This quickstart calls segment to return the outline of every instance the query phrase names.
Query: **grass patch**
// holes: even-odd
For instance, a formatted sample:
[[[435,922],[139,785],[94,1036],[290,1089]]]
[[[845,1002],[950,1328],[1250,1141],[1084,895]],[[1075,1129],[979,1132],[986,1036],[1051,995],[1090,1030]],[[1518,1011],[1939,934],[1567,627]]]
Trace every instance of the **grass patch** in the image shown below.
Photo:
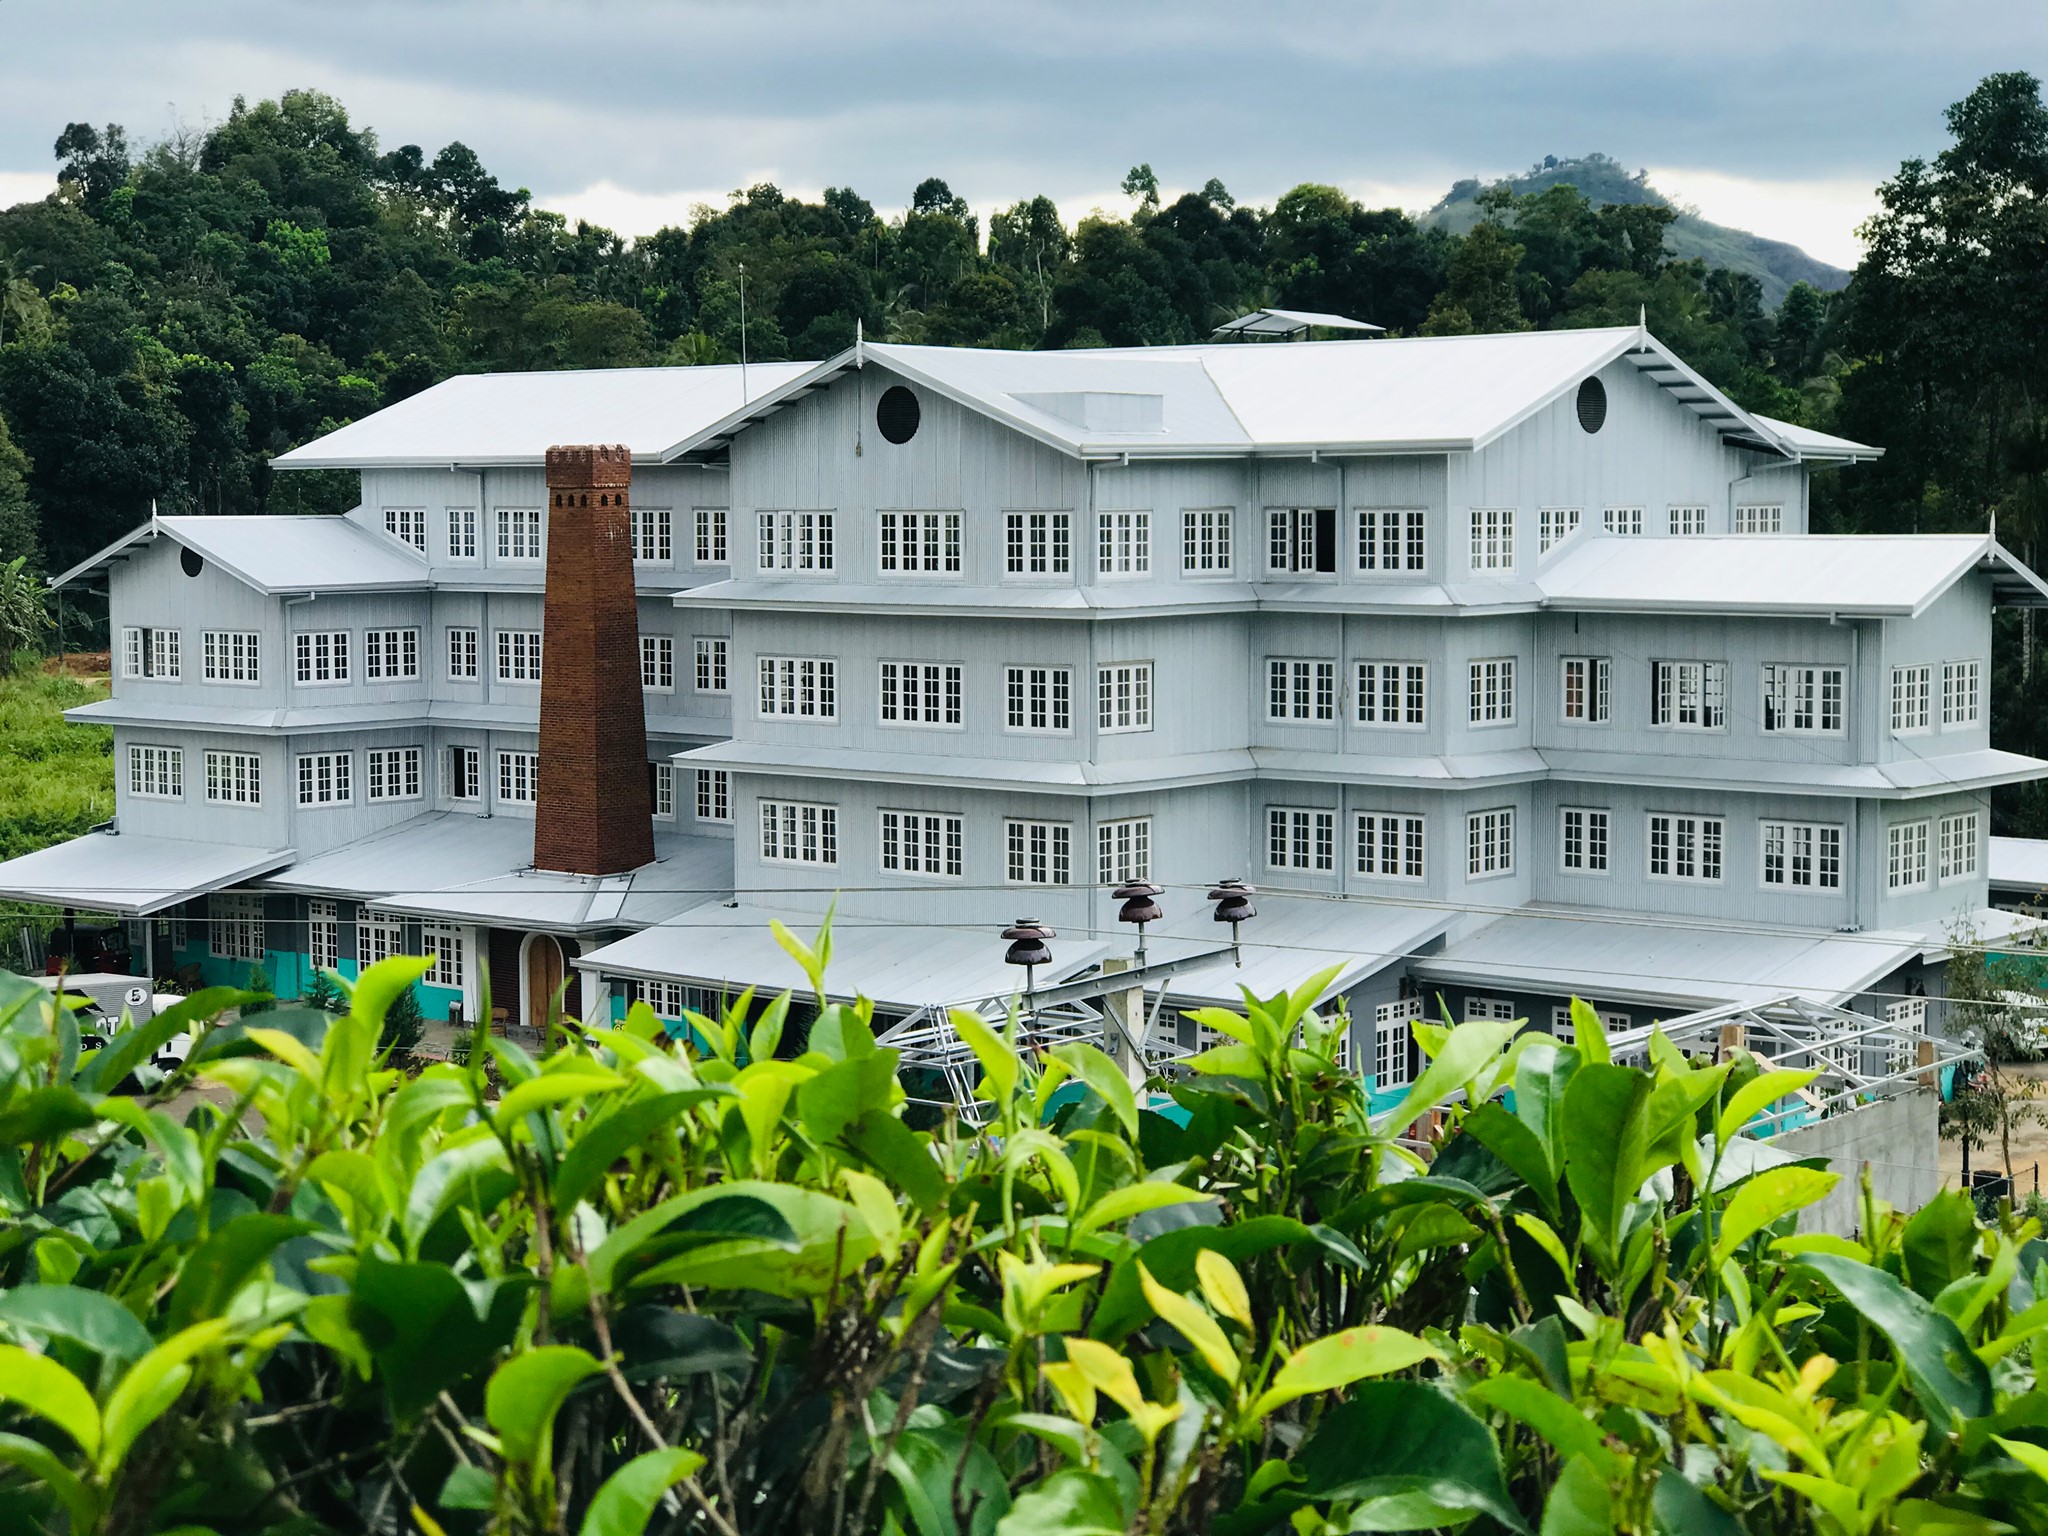
[[[10,859],[83,833],[114,815],[113,733],[110,727],[70,725],[63,720],[63,710],[108,697],[110,680],[102,673],[82,675],[69,666],[60,671],[55,663],[0,680],[0,859]]]

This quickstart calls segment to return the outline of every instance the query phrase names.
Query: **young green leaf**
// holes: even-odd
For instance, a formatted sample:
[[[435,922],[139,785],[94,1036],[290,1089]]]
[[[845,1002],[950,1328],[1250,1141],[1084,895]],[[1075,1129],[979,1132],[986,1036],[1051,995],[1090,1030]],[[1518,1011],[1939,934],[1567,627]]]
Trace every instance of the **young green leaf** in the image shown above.
[[[1335,1390],[1360,1380],[1387,1375],[1437,1356],[1436,1348],[1425,1341],[1399,1329],[1370,1325],[1347,1329],[1309,1343],[1290,1357],[1252,1406],[1251,1417],[1260,1419],[1277,1407],[1309,1394]]]
[[[14,1402],[63,1430],[89,1458],[100,1449],[102,1426],[101,1414],[86,1386],[58,1362],[14,1345],[0,1345],[0,1399]]]
[[[604,1369],[588,1352],[574,1346],[552,1345],[533,1348],[503,1363],[491,1377],[485,1393],[486,1417],[500,1437],[508,1462],[546,1465],[555,1415],[578,1383]]]
[[[1240,1373],[1240,1362],[1223,1331],[1213,1318],[1190,1299],[1166,1288],[1153,1279],[1143,1263],[1138,1262],[1136,1269],[1146,1299],[1157,1316],[1181,1333],[1213,1371],[1226,1382],[1235,1384]]]

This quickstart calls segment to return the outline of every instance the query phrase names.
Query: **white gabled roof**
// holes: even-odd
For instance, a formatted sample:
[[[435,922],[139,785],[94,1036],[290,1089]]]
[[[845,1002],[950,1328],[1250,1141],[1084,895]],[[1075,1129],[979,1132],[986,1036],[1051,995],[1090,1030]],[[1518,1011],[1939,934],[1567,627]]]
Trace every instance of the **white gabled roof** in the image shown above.
[[[286,469],[461,468],[541,465],[548,447],[561,444],[624,443],[636,462],[662,462],[671,448],[702,427],[808,370],[808,364],[777,362],[741,366],[665,367],[460,375],[274,458],[273,467]]]
[[[425,589],[429,584],[425,559],[397,540],[342,516],[237,515],[156,517],[49,582],[56,589],[126,557],[132,550],[164,536],[266,595],[311,591],[389,591]]]
[[[1769,613],[1883,617],[1916,616],[1970,570],[1990,571],[1999,602],[2032,606],[2048,600],[2048,587],[1989,535],[1744,535],[1654,539],[1608,535],[1588,529],[1569,542],[1536,578],[1547,608],[1566,611],[1632,611],[1662,613]]]
[[[1640,326],[1485,335],[1250,345],[1240,343],[1048,352],[878,344],[858,344],[685,439],[669,456],[717,449],[739,432],[846,371],[872,361],[1048,444],[1078,457],[1470,451],[1484,446],[1621,358],[1728,439],[1791,460],[1803,455],[1790,433],[1738,407]],[[1804,432],[1808,457],[1876,457],[1878,450]]]
[[[0,863],[0,895],[72,909],[143,917],[192,898],[239,884],[291,862],[291,848],[265,849],[210,842],[121,834],[112,831],[89,833]]]

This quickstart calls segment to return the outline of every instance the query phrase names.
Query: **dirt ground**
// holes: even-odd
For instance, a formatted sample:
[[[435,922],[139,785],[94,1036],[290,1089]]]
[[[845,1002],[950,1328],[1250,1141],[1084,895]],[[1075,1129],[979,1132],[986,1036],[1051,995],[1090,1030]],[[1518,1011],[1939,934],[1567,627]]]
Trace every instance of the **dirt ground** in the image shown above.
[[[2012,1169],[2016,1196],[2022,1198],[2037,1186],[2037,1179],[2048,1174],[2048,1125],[2037,1121],[2014,1127],[2011,1142]],[[1959,1142],[1944,1140],[1940,1144],[1940,1165],[1946,1182],[1955,1188],[1961,1185],[1962,1149]],[[2039,1107],[2048,1118],[2048,1061],[2015,1065],[2007,1069],[2017,1076],[2024,1076],[2039,1084]],[[1995,1139],[1992,1144],[1972,1155],[1973,1168],[2003,1167],[2002,1151]]]

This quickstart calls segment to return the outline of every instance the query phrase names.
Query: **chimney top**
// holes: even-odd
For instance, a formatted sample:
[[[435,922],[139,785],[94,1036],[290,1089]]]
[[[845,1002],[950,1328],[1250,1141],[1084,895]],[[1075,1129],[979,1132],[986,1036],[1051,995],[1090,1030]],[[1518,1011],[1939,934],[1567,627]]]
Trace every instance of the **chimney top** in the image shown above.
[[[631,485],[631,450],[624,444],[603,445],[555,445],[546,449],[545,462],[547,479],[551,485],[572,483],[593,488],[625,488]]]

